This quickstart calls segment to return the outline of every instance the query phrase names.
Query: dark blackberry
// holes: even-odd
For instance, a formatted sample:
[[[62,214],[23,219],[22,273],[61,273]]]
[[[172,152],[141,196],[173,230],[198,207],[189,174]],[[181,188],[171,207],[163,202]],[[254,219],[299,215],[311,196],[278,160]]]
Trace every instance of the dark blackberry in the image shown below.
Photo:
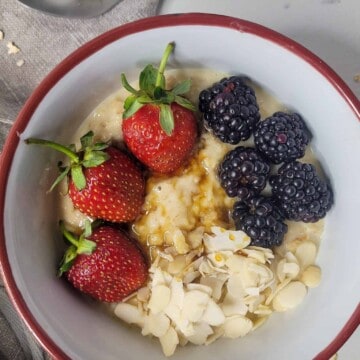
[[[258,196],[245,201],[237,202],[234,205],[232,216],[237,230],[243,230],[251,239],[251,245],[270,248],[271,247],[281,245],[284,235],[287,231],[287,226],[284,222],[284,217],[279,209],[275,204],[272,198],[262,196]]]
[[[240,146],[229,152],[228,152],[219,166],[219,176],[221,184],[229,197],[239,197],[240,200],[247,198],[262,191],[266,185],[270,170],[270,166],[258,152],[253,148],[248,148]]]
[[[232,144],[236,144],[242,140],[246,140],[252,135],[256,125],[260,119],[259,106],[258,106],[254,90],[245,83],[243,77],[237,76],[223,79],[209,88],[202,91],[199,96],[199,109],[202,113],[206,124],[221,141]]]
[[[279,206],[287,218],[291,220],[309,222],[315,222],[324,217],[333,204],[333,196],[331,188],[329,184],[319,178],[315,168],[312,164],[302,163],[295,161],[281,166],[276,175],[270,177],[270,184],[272,188],[272,194],[277,200]]]
[[[284,162],[290,162],[304,156],[305,149],[310,140],[309,133],[303,120],[300,115],[295,113],[289,114],[282,112],[276,112],[270,117],[258,123],[257,127],[254,134],[255,147],[271,162],[277,164]]]

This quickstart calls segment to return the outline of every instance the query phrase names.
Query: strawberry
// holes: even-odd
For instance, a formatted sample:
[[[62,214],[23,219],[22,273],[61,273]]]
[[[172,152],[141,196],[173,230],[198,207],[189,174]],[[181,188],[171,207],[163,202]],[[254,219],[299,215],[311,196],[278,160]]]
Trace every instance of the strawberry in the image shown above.
[[[60,267],[59,276],[65,275],[67,279],[74,287],[98,300],[106,302],[119,302],[145,284],[148,276],[148,265],[145,257],[139,246],[122,231],[112,226],[106,225],[101,225],[93,230],[88,222],[83,233],[78,237],[69,232],[61,222],[60,225],[64,236],[72,245],[67,249]]]
[[[47,146],[62,152],[70,158],[70,164],[64,168],[60,162],[59,166],[61,173],[52,186],[50,191],[62,180],[68,176],[69,188],[69,195],[75,207],[88,216],[114,222],[125,222],[134,220],[140,212],[144,200],[145,188],[145,181],[140,170],[130,157],[122,151],[112,146],[102,143],[93,144],[92,139],[94,134],[90,131],[81,138],[81,149],[76,153],[74,145],[68,147],[46,140],[30,138],[24,141],[29,144],[37,144]]]
[[[191,84],[190,79],[180,83],[170,90],[166,90],[164,72],[167,61],[174,47],[174,43],[169,43],[165,51],[158,70],[148,64],[140,74],[139,83],[140,90],[135,90],[128,82],[123,73],[121,77],[123,86],[132,94],[125,100],[124,107],[122,129],[125,143],[135,156],[152,171],[165,174],[173,172],[179,168],[187,159],[191,153],[197,139],[197,123],[195,115],[195,108],[192,103],[180,95],[189,91]]]

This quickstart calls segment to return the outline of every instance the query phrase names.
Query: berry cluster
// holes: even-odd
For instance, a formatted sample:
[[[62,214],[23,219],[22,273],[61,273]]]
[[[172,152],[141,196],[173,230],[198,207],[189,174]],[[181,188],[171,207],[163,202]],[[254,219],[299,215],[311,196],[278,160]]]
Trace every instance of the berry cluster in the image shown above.
[[[232,214],[236,229],[246,232],[252,238],[252,245],[265,247],[280,246],[287,229],[285,219],[308,222],[315,222],[324,217],[333,204],[333,195],[330,185],[319,177],[313,165],[296,161],[304,156],[306,148],[310,141],[310,134],[301,115],[294,113],[277,112],[261,122],[255,92],[242,77],[233,76],[222,80],[199,94],[199,108],[202,113],[206,125],[221,141],[232,144],[237,144],[242,140],[248,140],[253,134],[254,140],[254,147],[239,146],[229,152],[220,164],[218,173],[220,182],[228,196],[237,198]],[[261,193],[268,182],[271,188],[272,196],[265,196]],[[275,165],[283,164],[277,171]]]

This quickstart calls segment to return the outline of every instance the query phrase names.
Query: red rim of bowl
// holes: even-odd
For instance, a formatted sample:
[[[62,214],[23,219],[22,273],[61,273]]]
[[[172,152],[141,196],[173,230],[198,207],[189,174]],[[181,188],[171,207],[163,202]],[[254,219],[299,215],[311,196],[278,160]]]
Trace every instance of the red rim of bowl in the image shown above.
[[[308,63],[326,78],[345,100],[360,121],[360,102],[341,78],[326,64],[318,57],[298,43],[272,30],[257,24],[240,19],[220,15],[194,13],[178,14],[156,16],[140,20],[120,26],[105,33],[88,42],[67,57],[51,71],[34,91],[23,107],[9,133],[0,158],[0,229],[0,260],[5,285],[15,307],[36,338],[54,359],[70,359],[47,334],[30,312],[15,282],[7,256],[4,229],[4,210],[5,195],[8,176],[11,167],[12,159],[19,141],[18,134],[23,132],[37,107],[54,85],[67,73],[78,64],[105,46],[119,39],[135,33],[156,28],[183,25],[198,25],[230,28],[241,32],[250,33],[275,43],[280,46],[288,49]],[[322,351],[313,358],[317,360],[329,359],[346,341],[360,323],[360,305],[358,305],[351,317],[333,341]]]

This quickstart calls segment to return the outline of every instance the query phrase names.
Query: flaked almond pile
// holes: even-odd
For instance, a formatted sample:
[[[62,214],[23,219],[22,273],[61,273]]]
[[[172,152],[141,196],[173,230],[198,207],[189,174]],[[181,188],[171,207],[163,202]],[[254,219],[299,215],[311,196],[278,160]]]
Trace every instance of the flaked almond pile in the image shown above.
[[[243,337],[263,324],[272,313],[286,311],[294,308],[301,303],[307,292],[307,287],[314,287],[319,284],[321,273],[320,269],[312,264],[316,257],[317,247],[313,241],[305,240],[295,245],[291,240],[289,248],[284,245],[285,256],[278,261],[271,249],[249,246],[251,239],[243,231],[231,231],[218,227],[213,227],[210,234],[205,233],[202,240],[203,250],[195,250],[183,255],[178,255],[175,247],[167,247],[164,252],[159,252],[150,269],[150,280],[147,285],[139,290],[125,301],[116,305],[115,314],[124,321],[140,327],[142,335],[158,337],[165,356],[172,356],[178,345],[185,346],[188,342],[198,345],[210,344],[221,337],[234,338]]]

